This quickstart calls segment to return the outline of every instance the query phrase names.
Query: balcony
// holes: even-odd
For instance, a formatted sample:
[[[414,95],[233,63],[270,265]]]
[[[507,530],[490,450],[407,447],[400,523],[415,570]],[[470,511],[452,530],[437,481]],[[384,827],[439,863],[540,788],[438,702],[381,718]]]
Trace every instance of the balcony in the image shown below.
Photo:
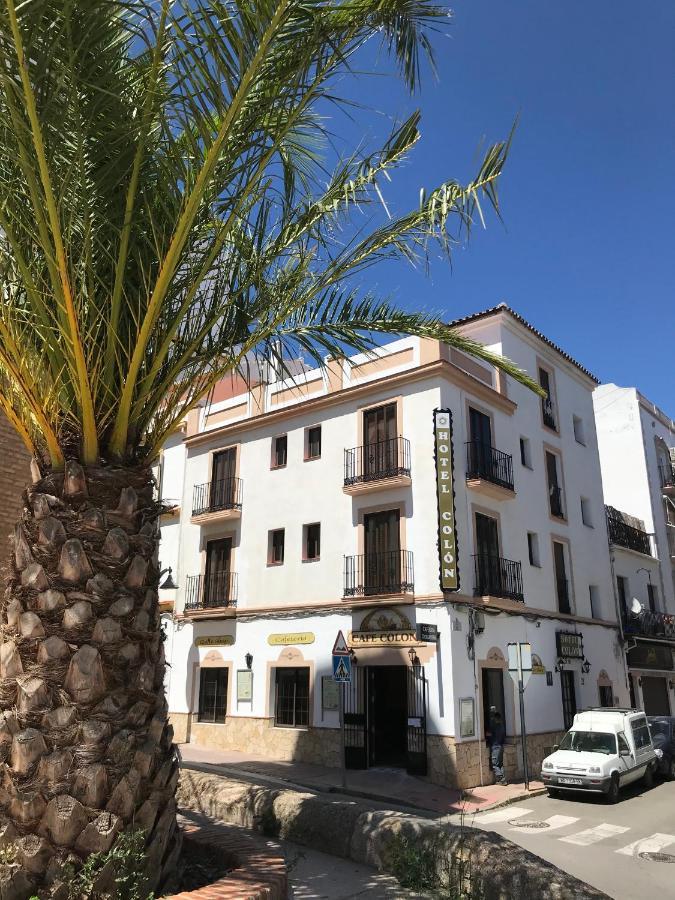
[[[553,403],[550,397],[541,398],[543,422],[545,426],[553,430],[557,430],[557,426],[554,411]]]
[[[485,495],[498,499],[509,499],[515,496],[513,476],[512,456],[479,441],[470,441],[465,444],[466,450],[467,467],[466,474],[467,485]]]
[[[410,441],[401,436],[344,450],[344,477],[343,492],[352,495],[367,493],[397,486],[409,486],[411,482]]]
[[[629,525],[622,520],[607,513],[607,523],[610,543],[646,555],[653,556],[650,537],[648,533]]]
[[[399,550],[344,557],[344,597],[374,597],[414,593],[414,583],[413,552],[404,550]]]
[[[675,497],[675,468],[672,464],[664,463],[659,466],[660,483],[662,490],[668,497]]]
[[[484,597],[489,596],[511,600],[524,603],[521,562],[494,556],[478,554],[473,556],[474,562],[475,580],[474,595]]]
[[[638,614],[626,611],[622,612],[622,619],[624,634],[662,639],[675,641],[675,615],[648,610],[644,610]]]
[[[549,505],[551,515],[557,518],[564,519],[565,517],[563,502],[563,497],[562,488],[557,485],[549,485]]]
[[[569,583],[565,577],[556,577],[556,592],[558,608],[558,612],[565,614],[571,614]]]
[[[236,607],[237,599],[237,574],[227,570],[206,575],[202,574],[188,577],[186,581],[186,600],[184,608],[186,613],[213,610],[220,610]]]
[[[193,494],[191,523],[198,524],[240,518],[242,506],[243,484],[241,478],[229,478],[223,480],[208,482],[194,486]]]

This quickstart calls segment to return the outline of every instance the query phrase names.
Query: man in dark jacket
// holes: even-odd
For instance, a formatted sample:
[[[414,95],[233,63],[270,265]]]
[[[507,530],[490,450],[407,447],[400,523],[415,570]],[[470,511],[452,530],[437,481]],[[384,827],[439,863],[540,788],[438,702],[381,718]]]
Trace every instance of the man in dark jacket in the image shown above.
[[[495,782],[505,786],[508,783],[504,775],[503,762],[503,749],[505,738],[505,730],[502,717],[500,712],[496,711],[491,715],[490,724],[490,744],[491,762],[495,777]]]

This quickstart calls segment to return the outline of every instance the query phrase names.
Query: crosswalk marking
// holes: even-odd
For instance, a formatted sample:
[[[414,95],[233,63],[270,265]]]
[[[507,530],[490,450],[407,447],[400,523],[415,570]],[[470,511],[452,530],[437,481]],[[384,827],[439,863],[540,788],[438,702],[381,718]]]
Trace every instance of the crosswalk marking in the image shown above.
[[[638,840],[614,852],[631,856],[636,856],[641,853],[648,852],[658,852],[670,844],[675,843],[675,835],[660,833],[655,833],[649,837]]]
[[[477,821],[481,826],[485,823],[496,823],[506,821],[532,813],[532,809],[516,806],[507,806],[503,808],[490,813],[483,814],[479,814]]]
[[[578,817],[574,817],[561,815],[554,815],[544,820],[548,827],[540,830],[517,826],[513,826],[510,830],[515,832],[526,833],[539,833],[544,834],[556,829],[562,828],[573,824],[579,821]]]
[[[610,825],[612,824],[604,823],[589,829],[559,838],[559,840],[565,842],[581,846],[585,846],[593,844],[605,839],[622,834],[631,829],[626,826]]]

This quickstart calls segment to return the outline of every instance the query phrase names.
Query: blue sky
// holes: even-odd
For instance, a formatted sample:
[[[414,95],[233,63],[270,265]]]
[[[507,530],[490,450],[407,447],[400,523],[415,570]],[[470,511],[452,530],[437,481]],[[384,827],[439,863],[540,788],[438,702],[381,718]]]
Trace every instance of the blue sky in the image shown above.
[[[420,186],[431,188],[451,176],[466,181],[475,171],[482,141],[489,143],[506,136],[517,114],[521,120],[500,188],[504,226],[492,216],[486,231],[476,230],[468,247],[457,250],[452,271],[441,260],[434,260],[429,277],[403,263],[387,263],[367,273],[381,291],[392,291],[401,304],[432,309],[453,317],[506,301],[603,380],[634,386],[675,417],[673,362],[675,346],[675,227],[675,4],[670,0],[508,0],[455,0],[453,18],[435,40],[440,79],[436,84],[427,71],[420,94],[412,99],[390,78],[367,79],[367,103],[400,116],[420,105],[423,139],[386,193],[399,213],[418,202]],[[382,133],[383,118],[372,114],[373,131]]]

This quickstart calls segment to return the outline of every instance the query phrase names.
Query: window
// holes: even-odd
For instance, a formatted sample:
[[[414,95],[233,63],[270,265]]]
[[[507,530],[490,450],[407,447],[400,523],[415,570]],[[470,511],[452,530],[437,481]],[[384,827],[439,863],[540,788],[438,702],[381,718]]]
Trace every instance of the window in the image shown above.
[[[574,435],[576,442],[580,444],[585,446],[586,442],[585,440],[583,419],[575,415],[573,417],[573,425]]]
[[[651,746],[651,738],[646,718],[642,717],[631,722],[631,727],[635,744],[637,750],[644,749]]]
[[[528,438],[522,437],[520,439],[520,448],[521,464],[525,467],[532,469],[530,442]]]
[[[580,500],[581,512],[581,516],[583,524],[589,527],[593,527],[593,526],[590,508],[590,499],[581,496]]]
[[[622,616],[626,617],[628,609],[627,605],[628,589],[628,583],[626,578],[622,576],[617,576],[617,589],[620,609]]]
[[[618,733],[618,745],[620,754],[630,754],[630,749],[623,733]]]
[[[527,534],[528,548],[528,553],[530,565],[537,567],[541,566],[540,560],[538,536],[536,533],[528,532]]]
[[[658,607],[656,586],[648,582],[647,588],[648,592],[648,602],[650,611],[656,612]]]
[[[560,486],[558,460],[556,454],[546,451],[545,456],[546,462],[547,480],[549,495],[549,506],[551,515],[561,519],[565,517],[563,506],[562,490]]]
[[[599,687],[600,705],[603,707],[614,707],[613,691],[611,686],[600,685]]]
[[[600,609],[599,589],[597,585],[589,585],[589,593],[591,613],[591,618],[601,618]]]
[[[309,723],[309,668],[304,667],[300,668],[276,668],[275,725],[285,727],[306,727]]]
[[[546,396],[541,398],[542,414],[544,426],[557,430],[556,421],[554,411],[551,384],[551,374],[545,369],[539,366],[538,373],[540,386],[544,389]]]
[[[200,670],[200,684],[198,722],[224,723],[226,715],[227,687],[228,681],[228,670],[224,667],[217,668],[204,668]]]
[[[305,460],[311,460],[316,459],[321,457],[321,426],[316,426],[306,429],[305,433],[306,437]]]
[[[571,610],[569,584],[566,571],[565,548],[561,542],[553,541],[553,550],[556,587],[556,592],[559,612],[566,614],[570,614]]]
[[[273,438],[272,441],[272,468],[278,468],[285,467],[287,463],[287,435],[281,435]]]
[[[285,529],[278,529],[269,532],[268,563],[271,565],[280,565],[284,563],[285,543]]]
[[[320,534],[321,528],[320,523],[312,523],[304,526],[304,560],[318,560],[320,557]]]

